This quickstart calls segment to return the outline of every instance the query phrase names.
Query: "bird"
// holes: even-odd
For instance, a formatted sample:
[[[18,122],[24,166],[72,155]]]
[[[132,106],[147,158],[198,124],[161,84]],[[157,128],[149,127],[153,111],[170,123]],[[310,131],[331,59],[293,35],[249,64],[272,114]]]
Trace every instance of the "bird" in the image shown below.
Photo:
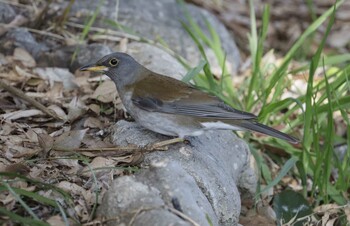
[[[95,63],[89,64],[80,68],[81,71],[99,72],[108,76],[115,84],[120,98],[126,110],[137,123],[150,130],[164,135],[181,138],[194,136],[198,136],[209,130],[224,130],[245,131],[245,130],[257,132],[287,141],[293,144],[299,143],[298,139],[267,126],[258,122],[256,115],[236,109],[230,106],[217,97],[208,93],[198,89],[192,85],[170,77],[151,71],[139,63],[131,56],[122,52],[114,52],[103,57]]]

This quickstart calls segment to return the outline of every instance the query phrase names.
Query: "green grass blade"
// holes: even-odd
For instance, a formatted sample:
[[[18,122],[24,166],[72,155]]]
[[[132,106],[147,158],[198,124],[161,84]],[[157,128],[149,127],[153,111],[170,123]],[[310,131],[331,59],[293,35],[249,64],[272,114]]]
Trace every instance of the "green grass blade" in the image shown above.
[[[35,220],[27,217],[23,217],[10,211],[9,211],[3,207],[0,207],[0,211],[1,215],[7,216],[13,221],[18,223],[22,225],[37,226],[51,226],[47,223],[39,220]]]
[[[265,192],[271,188],[279,183],[283,177],[287,175],[287,174],[295,165],[298,160],[298,158],[294,156],[293,156],[285,163],[278,174],[271,183],[268,184],[258,195]]]
[[[40,203],[45,205],[49,205],[56,208],[58,207],[56,204],[55,200],[50,199],[46,197],[40,195],[36,193],[28,191],[18,188],[12,188],[12,189],[16,194],[20,195],[25,196],[34,200]],[[3,186],[0,186],[0,192],[7,190],[8,190],[7,187]]]
[[[39,219],[29,206],[25,203],[17,193],[13,190],[9,184],[4,181],[2,181],[2,183],[14,197],[22,206],[28,213],[30,215],[36,220],[40,220]]]
[[[208,63],[204,60],[201,60],[197,66],[188,71],[188,72],[182,79],[182,81],[187,83],[191,80],[197,75],[199,74],[202,69],[203,71],[204,66]]]
[[[269,20],[270,10],[269,6],[264,6],[263,17],[263,22],[260,37],[257,36],[257,30],[255,22],[255,14],[253,5],[252,0],[250,0],[251,14],[251,35],[249,40],[251,49],[251,53],[253,61],[253,70],[251,79],[249,85],[247,96],[247,101],[246,110],[250,111],[253,105],[254,101],[254,93],[262,89],[261,85],[258,84],[258,79],[260,75],[261,77],[260,65],[263,54],[263,49],[264,51],[263,45],[267,35]],[[260,81],[264,81],[261,78]]]
[[[334,12],[334,9],[336,9],[345,1],[343,0],[337,2],[334,6],[329,9],[321,16],[310,25],[304,32],[292,47],[285,56],[283,62],[279,68],[278,68],[272,73],[271,78],[269,82],[269,85],[266,90],[266,96],[267,98],[270,94],[273,88],[277,83],[286,73],[287,68],[291,60],[296,53],[296,52],[303,44],[308,37],[314,32],[315,32],[318,27]]]
[[[67,226],[71,225],[69,223],[69,221],[65,212],[63,208],[58,201],[56,201],[56,205],[57,205],[62,217],[63,221],[64,221],[66,226]]]
[[[105,0],[100,0],[98,7],[96,9],[93,14],[88,21],[84,27],[82,32],[79,38],[79,43],[83,41],[87,36],[92,26],[96,19],[98,14],[99,14],[100,8],[104,1]],[[77,46],[72,56],[71,63],[76,59],[76,56],[79,50]]]
[[[183,22],[181,22],[184,28],[191,37],[196,44],[201,54],[204,58],[207,63],[208,61],[204,48],[196,36],[188,26]],[[210,66],[209,64],[205,64],[203,69],[209,85],[209,88],[212,90],[216,90],[216,85],[213,77],[211,73]]]

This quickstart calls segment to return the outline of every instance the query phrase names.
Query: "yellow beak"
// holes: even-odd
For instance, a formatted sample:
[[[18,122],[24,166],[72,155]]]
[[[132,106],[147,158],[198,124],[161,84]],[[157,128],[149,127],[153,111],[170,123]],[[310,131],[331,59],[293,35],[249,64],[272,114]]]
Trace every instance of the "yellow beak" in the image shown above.
[[[91,65],[87,65],[80,68],[79,70],[84,71],[102,72],[104,72],[108,71],[108,67],[104,66],[100,66],[93,64],[89,64]]]

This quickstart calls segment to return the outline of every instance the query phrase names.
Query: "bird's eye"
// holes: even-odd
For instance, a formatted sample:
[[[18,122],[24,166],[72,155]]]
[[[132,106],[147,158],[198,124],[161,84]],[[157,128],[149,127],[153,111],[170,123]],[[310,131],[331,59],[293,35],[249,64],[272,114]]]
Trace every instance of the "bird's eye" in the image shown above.
[[[115,58],[112,58],[109,62],[110,65],[112,66],[116,66],[119,62],[119,60]]]

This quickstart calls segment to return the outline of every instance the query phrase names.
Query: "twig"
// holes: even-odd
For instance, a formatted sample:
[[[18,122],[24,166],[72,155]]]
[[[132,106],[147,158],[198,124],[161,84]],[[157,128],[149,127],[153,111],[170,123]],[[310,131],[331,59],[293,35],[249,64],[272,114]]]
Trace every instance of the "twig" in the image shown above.
[[[40,30],[30,28],[26,27],[26,28],[29,32],[36,33],[42,35],[48,36],[61,40],[65,40],[65,37],[63,37],[57,34],[51,32]]]
[[[195,226],[200,226],[200,225],[188,216],[183,213],[179,211],[174,208],[170,207],[166,207],[169,211],[175,214],[180,217],[189,222]]]
[[[18,7],[20,7],[24,8],[31,9],[31,7],[27,5],[19,3],[18,3],[14,1],[0,0],[0,4],[1,3],[12,5]]]
[[[141,147],[134,145],[123,146],[111,147],[106,147],[86,148],[67,149],[63,149],[52,147],[56,151],[69,152],[73,151],[74,152],[102,152],[121,151],[125,151],[124,154],[132,153],[132,151],[138,150],[142,152],[158,151],[162,151],[167,150],[167,146],[171,144],[180,143],[178,142],[183,142],[183,138],[173,138],[175,139],[171,139],[154,143],[146,146],[145,147]]]
[[[27,102],[36,108],[40,110],[49,116],[50,116],[58,120],[62,120],[62,119],[45,107],[45,106],[38,102],[34,99],[28,96],[22,91],[16,88],[5,83],[4,81],[0,80],[0,87],[4,89],[13,95],[14,95]]]
[[[155,149],[161,147],[166,146],[171,144],[180,143],[184,141],[184,139],[182,138],[173,138],[175,139],[171,139],[163,141],[158,142],[151,145],[151,148]]]

